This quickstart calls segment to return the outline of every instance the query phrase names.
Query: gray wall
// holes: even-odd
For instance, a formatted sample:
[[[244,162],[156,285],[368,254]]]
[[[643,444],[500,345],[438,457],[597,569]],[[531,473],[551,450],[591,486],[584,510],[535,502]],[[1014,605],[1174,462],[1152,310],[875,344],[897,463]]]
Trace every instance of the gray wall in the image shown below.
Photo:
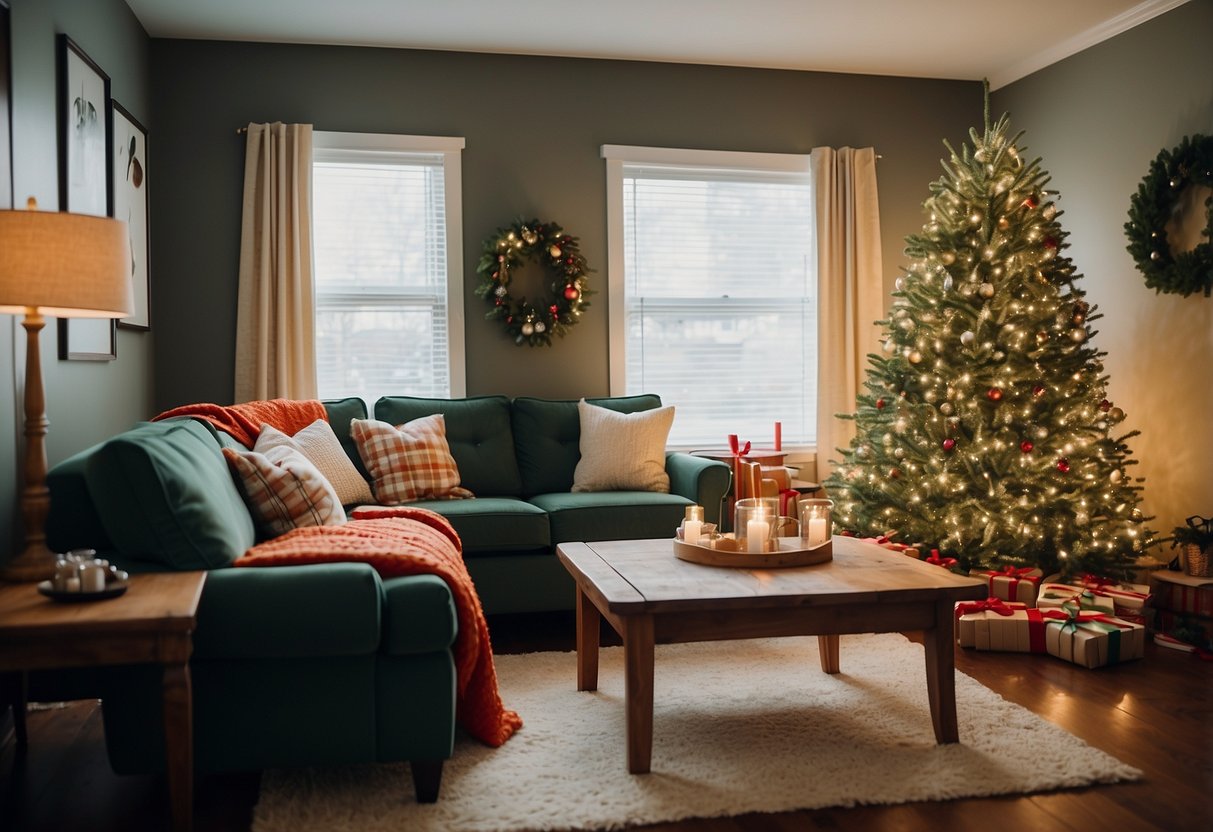
[[[980,85],[974,83],[647,63],[376,49],[156,40],[152,44],[154,142],[153,193],[157,203],[152,260],[156,283],[152,313],[157,323],[156,406],[165,408],[192,401],[231,402],[244,139],[234,131],[250,121],[307,122],[322,130],[465,136],[463,179],[468,393],[574,397],[608,393],[605,171],[598,149],[605,143],[777,152],[806,152],[815,145],[875,146],[880,154],[879,179],[885,270],[890,286],[902,261],[903,237],[921,226],[921,206],[929,182],[938,177],[943,137],[960,140],[981,113]],[[498,325],[484,321],[485,302],[471,293],[482,240],[518,215],[556,221],[579,238],[599,293],[577,327],[550,350],[514,346]]]
[[[1093,343],[1107,352],[1110,397],[1128,413],[1124,426],[1143,431],[1130,444],[1146,482],[1144,508],[1158,517],[1152,526],[1165,532],[1191,514],[1213,515],[1213,297],[1160,295],[1148,289],[1128,252],[1123,230],[1130,199],[1160,150],[1174,148],[1186,134],[1213,134],[1213,0],[1196,0],[994,93],[994,111],[1009,111],[1013,124],[1026,131],[1031,153],[1041,156],[1060,194],[1073,259],[1085,278],[1082,285],[1105,317],[1093,324],[1100,332]]]
[[[149,105],[149,38],[123,0],[12,0],[12,119],[13,189],[17,206],[33,195],[44,210],[58,209],[57,100],[57,33],[66,33],[111,77],[111,94],[155,135]],[[116,362],[62,362],[57,359],[57,324],[50,318],[39,342],[50,424],[47,446],[50,465],[148,415],[151,407],[151,335],[119,330]],[[10,545],[19,534],[16,505],[21,473],[19,447],[23,447],[23,403],[26,333],[14,316],[0,316],[0,543],[0,561],[9,558]]]

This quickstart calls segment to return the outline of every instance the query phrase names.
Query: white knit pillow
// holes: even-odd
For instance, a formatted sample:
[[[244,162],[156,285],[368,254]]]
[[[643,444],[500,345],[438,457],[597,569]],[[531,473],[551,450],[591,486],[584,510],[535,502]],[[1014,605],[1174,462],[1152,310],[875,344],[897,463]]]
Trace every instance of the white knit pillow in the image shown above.
[[[274,537],[302,527],[344,524],[347,520],[334,489],[316,467],[298,450],[284,446],[265,448],[259,446],[252,451],[224,448],[223,453],[233,473],[255,523],[265,537]]]
[[[665,446],[674,416],[674,406],[668,406],[627,414],[590,404],[583,399],[578,402],[580,421],[580,460],[575,468],[572,492],[617,491],[621,490],[669,492],[669,478],[665,468]]]
[[[291,437],[268,425],[262,425],[256,444],[258,449],[285,446],[298,450],[322,473],[335,490],[342,505],[360,504],[371,504],[375,502],[369,484],[359,472],[344,450],[330,424],[321,419],[302,429]]]

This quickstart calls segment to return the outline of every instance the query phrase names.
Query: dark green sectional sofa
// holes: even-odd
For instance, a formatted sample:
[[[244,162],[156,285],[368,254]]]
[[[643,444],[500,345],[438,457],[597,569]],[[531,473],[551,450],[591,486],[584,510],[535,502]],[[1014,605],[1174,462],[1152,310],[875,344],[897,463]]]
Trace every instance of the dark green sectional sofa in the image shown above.
[[[451,650],[457,627],[451,592],[436,576],[381,577],[366,564],[343,563],[267,568],[228,568],[254,541],[253,526],[220,452],[234,441],[204,422],[187,419],[140,424],[55,466],[47,477],[52,499],[47,541],[55,551],[91,547],[128,570],[209,569],[198,615],[193,659],[195,767],[200,772],[409,760],[418,800],[436,800],[442,764],[453,748],[455,672]],[[555,545],[567,541],[672,536],[687,504],[702,503],[711,518],[729,484],[728,466],[682,454],[667,457],[671,494],[620,492],[584,494],[569,491],[580,450],[577,402],[495,397],[450,400],[386,397],[375,403],[375,417],[395,424],[443,412],[451,451],[475,500],[420,502],[447,517],[463,539],[466,561],[487,613],[573,608],[573,586],[554,555]],[[139,773],[163,768],[159,674],[153,666],[131,666],[101,673],[31,677],[31,697],[47,698],[102,697],[109,757],[116,772]],[[348,432],[350,419],[368,415],[361,399],[324,402],[330,422],[355,466],[366,473]],[[626,413],[660,406],[654,395],[590,401]]]

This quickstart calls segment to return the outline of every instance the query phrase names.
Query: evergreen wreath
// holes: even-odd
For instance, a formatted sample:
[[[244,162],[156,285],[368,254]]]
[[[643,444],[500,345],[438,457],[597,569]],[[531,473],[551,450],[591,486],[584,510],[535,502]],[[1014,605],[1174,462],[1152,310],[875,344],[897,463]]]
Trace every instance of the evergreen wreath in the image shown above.
[[[1175,149],[1160,151],[1132,199],[1125,231],[1129,242],[1128,249],[1145,278],[1147,286],[1159,292],[1177,293],[1185,297],[1201,290],[1207,298],[1213,288],[1213,197],[1205,201],[1206,224],[1201,234],[1205,239],[1189,251],[1172,255],[1165,228],[1185,187],[1190,185],[1213,186],[1213,138],[1197,134],[1185,137]]]
[[[519,220],[486,238],[477,271],[482,281],[474,291],[492,305],[485,319],[501,320],[517,345],[552,345],[552,335],[563,336],[578,322],[584,308],[590,305],[585,298],[594,293],[586,287],[587,274],[591,272],[579,250],[577,238],[566,234],[556,222],[541,223],[536,219],[528,221]],[[549,293],[533,302],[524,297],[516,299],[510,293],[511,272],[525,261],[536,257],[548,273],[544,283]]]

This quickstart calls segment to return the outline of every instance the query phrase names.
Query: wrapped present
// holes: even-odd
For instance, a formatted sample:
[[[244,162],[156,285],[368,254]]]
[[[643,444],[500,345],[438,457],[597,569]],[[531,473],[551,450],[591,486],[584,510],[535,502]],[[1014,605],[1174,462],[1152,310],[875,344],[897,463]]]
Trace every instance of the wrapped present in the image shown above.
[[[1049,654],[1088,668],[1102,667],[1140,658],[1144,656],[1145,627],[1112,616],[1076,609],[1071,603],[1063,610],[1037,610],[1049,619],[1045,624],[1045,648]],[[1069,617],[1065,622],[1052,619],[1059,613]]]
[[[1043,575],[1041,570],[1028,567],[1007,566],[997,570],[975,570],[970,572],[971,576],[983,578],[987,580],[990,595],[1001,599],[1031,605],[1035,604],[1038,591]]]
[[[1149,585],[1123,583],[1089,574],[1085,574],[1075,581],[1075,585],[1088,589],[1099,590],[1112,599],[1114,608],[1114,614],[1120,617],[1140,616],[1151,597]]]
[[[1163,609],[1209,617],[1213,617],[1213,578],[1203,578],[1191,576],[1179,572],[1157,571],[1150,575],[1150,588],[1154,594],[1154,606]]]
[[[955,609],[957,642],[962,647],[971,647],[982,650],[1002,650],[1030,652],[1033,642],[1040,646],[1035,652],[1044,652],[1043,619],[1038,610],[1029,610],[1025,604],[1004,601],[994,596],[982,601],[956,603]],[[1037,639],[1031,639],[1031,626],[1038,627]]]
[[[1060,609],[1064,604],[1071,603],[1081,610],[1093,611],[1110,615],[1114,614],[1115,606],[1113,598],[1104,591],[1059,583],[1043,583],[1040,588],[1036,601],[1037,609]]]
[[[1207,649],[1213,649],[1213,618],[1158,608],[1155,612],[1155,626],[1156,632],[1171,636],[1184,642]]]

